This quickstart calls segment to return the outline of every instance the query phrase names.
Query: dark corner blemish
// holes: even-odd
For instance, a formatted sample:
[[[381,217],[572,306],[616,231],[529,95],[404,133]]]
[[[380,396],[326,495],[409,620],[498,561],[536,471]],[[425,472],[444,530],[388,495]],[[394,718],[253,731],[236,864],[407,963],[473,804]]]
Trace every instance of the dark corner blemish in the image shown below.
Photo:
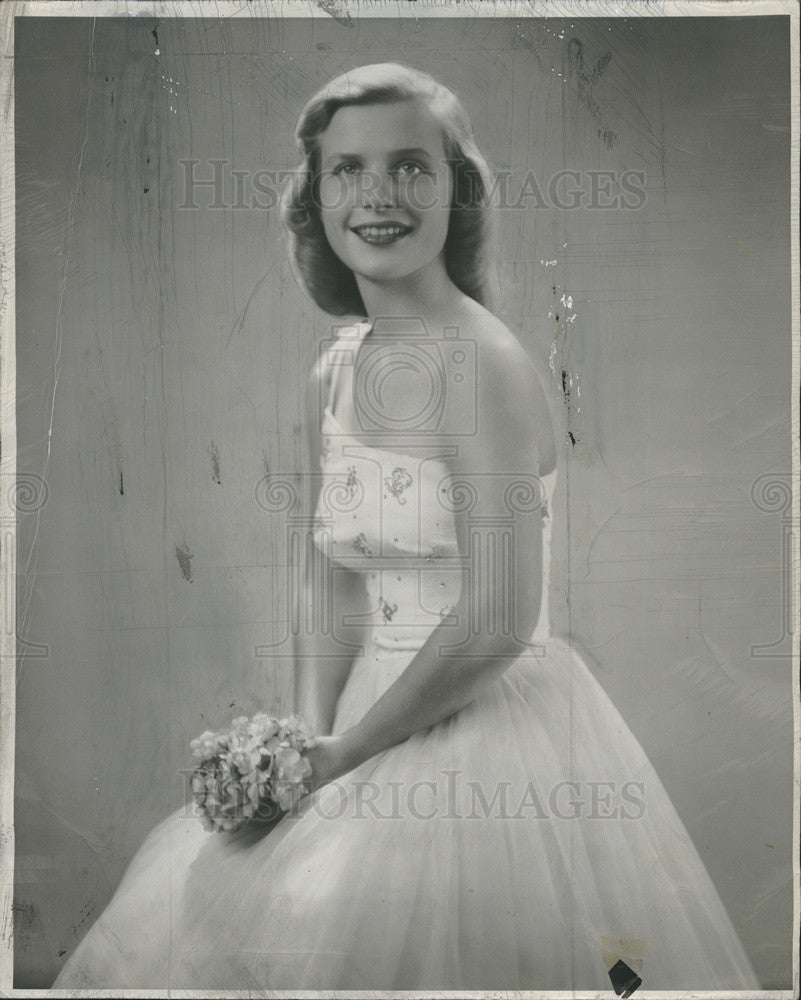
[[[625,1000],[629,997],[641,986],[643,981],[641,977],[625,963],[622,959],[619,959],[608,971],[609,976],[614,990],[617,995]]]

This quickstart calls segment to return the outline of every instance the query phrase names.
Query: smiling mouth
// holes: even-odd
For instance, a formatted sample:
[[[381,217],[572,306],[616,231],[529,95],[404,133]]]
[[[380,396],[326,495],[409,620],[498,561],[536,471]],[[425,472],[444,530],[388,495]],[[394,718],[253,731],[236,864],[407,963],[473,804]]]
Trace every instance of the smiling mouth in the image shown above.
[[[367,225],[355,227],[351,230],[365,242],[372,245],[388,245],[396,242],[412,231],[410,227],[397,224],[382,224],[380,225]]]

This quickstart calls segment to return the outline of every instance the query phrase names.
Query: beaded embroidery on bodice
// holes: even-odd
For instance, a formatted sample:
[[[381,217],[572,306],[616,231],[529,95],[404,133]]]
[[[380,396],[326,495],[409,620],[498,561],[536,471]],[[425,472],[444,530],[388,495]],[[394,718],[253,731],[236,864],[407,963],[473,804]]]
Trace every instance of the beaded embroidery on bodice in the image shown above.
[[[450,473],[447,463],[427,448],[409,447],[417,456],[368,445],[345,432],[331,410],[335,379],[331,379],[322,425],[323,446],[319,465],[324,474],[314,518],[314,542],[335,564],[364,573],[371,610],[371,640],[384,649],[418,649],[458,600],[461,592],[462,571],[452,504],[448,502]],[[531,639],[540,643],[549,637],[548,604],[552,499],[556,469],[541,478],[546,498],[543,521],[543,588],[539,621]],[[372,324],[361,323],[345,328],[327,355],[333,371],[332,352],[347,344],[355,352]]]

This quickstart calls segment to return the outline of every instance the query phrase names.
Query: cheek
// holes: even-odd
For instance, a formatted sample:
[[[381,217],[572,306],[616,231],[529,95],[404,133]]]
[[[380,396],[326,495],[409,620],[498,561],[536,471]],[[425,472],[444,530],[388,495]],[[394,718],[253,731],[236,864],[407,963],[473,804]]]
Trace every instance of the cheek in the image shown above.
[[[430,214],[434,215],[450,209],[450,186],[448,178],[440,178],[427,175],[420,175],[407,183],[403,193],[403,201],[414,211],[423,216]]]
[[[320,178],[318,185],[317,194],[321,216],[330,220],[335,220],[346,211],[350,203],[348,187],[339,176],[328,176]]]

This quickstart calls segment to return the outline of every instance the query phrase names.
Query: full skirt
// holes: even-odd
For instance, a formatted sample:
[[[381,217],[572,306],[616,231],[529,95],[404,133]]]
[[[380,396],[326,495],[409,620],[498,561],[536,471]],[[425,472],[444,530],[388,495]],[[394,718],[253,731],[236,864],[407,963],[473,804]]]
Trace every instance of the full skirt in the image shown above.
[[[611,990],[610,968],[618,958],[641,975],[644,990],[756,990],[759,982],[705,866],[644,751],[581,657],[565,640],[552,636],[540,652],[526,652],[460,712],[384,752],[304,800],[269,830],[252,825],[234,833],[208,833],[189,805],[169,816],[152,830],[131,862],[113,898],[66,964],[53,988],[159,988],[220,990],[413,990]],[[401,651],[372,650],[357,660],[338,703],[335,732],[358,720],[411,658]]]

